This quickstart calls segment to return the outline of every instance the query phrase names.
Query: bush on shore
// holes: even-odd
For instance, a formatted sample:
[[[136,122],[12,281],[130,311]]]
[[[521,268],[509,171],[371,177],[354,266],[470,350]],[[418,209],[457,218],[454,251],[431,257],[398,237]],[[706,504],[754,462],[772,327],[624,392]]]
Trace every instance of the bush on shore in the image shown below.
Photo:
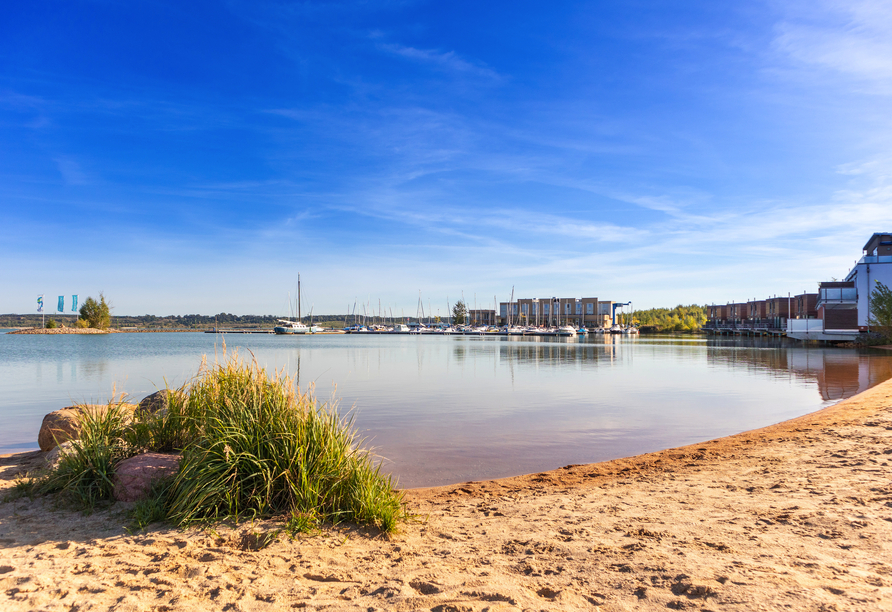
[[[245,365],[235,355],[222,364],[208,365],[204,362],[194,380],[170,394],[167,408],[152,414],[111,409],[103,414],[84,413],[81,437],[39,488],[44,492],[60,492],[87,508],[112,497],[114,467],[123,459],[144,452],[180,451],[183,456],[175,478],[153,489],[156,498],[149,500],[150,516],[163,517],[179,526],[203,522],[285,516],[290,530],[314,529],[324,522],[347,521],[374,526],[390,534],[407,515],[401,493],[395,490],[391,478],[382,474],[371,453],[363,448],[350,419],[339,415],[335,404],[320,404],[310,392],[301,393],[287,375],[277,372],[270,376],[254,362]]]
[[[868,323],[885,341],[892,341],[892,290],[883,283],[876,281],[876,285],[871,294],[870,309]]]
[[[111,320],[111,304],[107,302],[104,294],[100,292],[100,298],[98,302],[92,297],[88,297],[84,302],[79,310],[80,318],[77,325],[81,328],[80,321],[82,320],[86,322],[87,326],[98,329],[106,329],[110,326]]]

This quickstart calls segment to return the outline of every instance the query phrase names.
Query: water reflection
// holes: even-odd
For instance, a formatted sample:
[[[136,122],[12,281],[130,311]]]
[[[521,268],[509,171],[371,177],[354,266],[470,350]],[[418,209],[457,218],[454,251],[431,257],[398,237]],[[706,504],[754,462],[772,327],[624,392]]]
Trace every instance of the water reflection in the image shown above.
[[[822,399],[827,402],[849,398],[892,377],[892,359],[884,352],[864,352],[830,347],[792,346],[787,340],[755,342],[749,346],[719,344],[721,350],[709,351],[709,358],[712,365],[733,368],[745,367],[769,372],[779,376],[795,377],[800,380],[815,382]]]
[[[305,386],[315,384],[320,398],[326,398],[335,384],[342,408],[356,407],[356,425],[388,460],[384,468],[400,478],[402,486],[423,486],[541,471],[572,463],[586,463],[696,442],[782,421],[814,410],[892,377],[892,354],[814,347],[810,348],[786,340],[707,338],[690,336],[656,337],[597,336],[582,338],[367,336],[303,337],[227,336],[226,343],[270,370],[283,368]],[[0,336],[0,452],[34,447],[42,415],[75,401],[106,401],[114,384],[137,400],[167,383],[176,387],[192,377],[205,353],[212,362],[221,338],[207,334],[123,334],[101,338],[75,337]]]

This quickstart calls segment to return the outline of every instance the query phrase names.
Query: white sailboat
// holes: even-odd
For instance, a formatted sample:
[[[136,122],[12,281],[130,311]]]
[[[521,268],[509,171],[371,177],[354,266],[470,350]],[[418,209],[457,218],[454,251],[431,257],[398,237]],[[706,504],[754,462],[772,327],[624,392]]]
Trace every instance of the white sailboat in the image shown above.
[[[278,319],[279,325],[274,328],[274,332],[279,335],[302,334],[312,333],[310,327],[301,322],[300,307],[300,275],[298,275],[298,293],[297,300],[298,320],[294,321],[289,319]]]

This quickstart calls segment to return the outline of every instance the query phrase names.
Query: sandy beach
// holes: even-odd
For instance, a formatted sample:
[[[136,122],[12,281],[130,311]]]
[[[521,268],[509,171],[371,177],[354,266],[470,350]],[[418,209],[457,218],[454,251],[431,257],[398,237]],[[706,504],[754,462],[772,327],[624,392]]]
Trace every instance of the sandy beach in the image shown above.
[[[364,530],[341,526],[293,540],[276,535],[276,521],[182,531],[165,527],[129,534],[123,503],[89,516],[54,508],[50,499],[22,499],[0,504],[0,610],[430,610],[440,612],[499,610],[892,610],[892,467],[892,380],[820,412],[777,425],[705,443],[614,461],[501,480],[406,491],[407,500],[417,517],[390,540]],[[13,485],[15,474],[43,461],[39,453],[24,453],[0,459],[0,495]]]

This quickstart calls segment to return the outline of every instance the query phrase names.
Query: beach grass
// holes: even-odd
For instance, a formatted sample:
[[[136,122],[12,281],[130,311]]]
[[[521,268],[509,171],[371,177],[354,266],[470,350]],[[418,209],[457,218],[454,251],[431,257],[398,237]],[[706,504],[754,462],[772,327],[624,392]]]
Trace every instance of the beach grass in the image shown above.
[[[79,439],[72,439],[70,448],[60,458],[57,465],[39,486],[42,493],[59,493],[73,501],[84,510],[91,511],[97,503],[111,499],[114,487],[113,477],[116,464],[134,453],[130,450],[125,439],[130,419],[130,412],[124,408],[123,397],[119,402],[112,401],[106,410],[96,410],[84,405],[79,419],[80,431]]]
[[[152,415],[138,411],[132,416],[115,404],[103,413],[85,410],[81,420],[82,434],[40,487],[43,492],[58,492],[88,510],[112,496],[115,466],[123,459],[144,452],[179,452],[182,456],[178,472],[170,481],[154,487],[150,495],[131,510],[134,526],[140,529],[162,518],[178,526],[232,520],[252,520],[283,516],[288,533],[308,533],[324,523],[351,522],[375,527],[390,534],[407,515],[402,496],[357,435],[351,417],[340,416],[335,402],[320,403],[311,392],[301,392],[285,372],[268,373],[255,362],[245,363],[235,354],[212,366],[203,361],[196,378],[170,394],[167,407]]]

